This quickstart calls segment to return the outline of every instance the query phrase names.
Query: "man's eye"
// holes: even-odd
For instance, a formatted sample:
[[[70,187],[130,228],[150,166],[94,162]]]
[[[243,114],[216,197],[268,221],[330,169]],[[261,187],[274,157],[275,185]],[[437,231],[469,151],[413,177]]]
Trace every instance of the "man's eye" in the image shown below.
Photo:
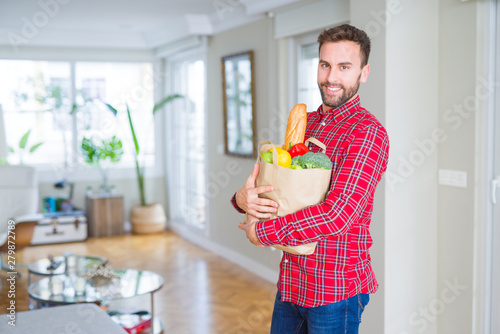
[[[322,64],[321,67],[326,68],[330,67],[329,66],[329,64]]]
[[[343,70],[345,70],[349,69],[349,67],[344,65],[345,66],[341,66],[342,71]]]

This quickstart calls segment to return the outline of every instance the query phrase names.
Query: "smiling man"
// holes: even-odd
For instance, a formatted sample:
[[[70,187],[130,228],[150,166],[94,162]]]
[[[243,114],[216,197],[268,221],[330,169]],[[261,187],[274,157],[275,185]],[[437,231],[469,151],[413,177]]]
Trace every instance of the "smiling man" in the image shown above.
[[[387,167],[389,144],[386,131],[373,115],[361,106],[358,91],[360,84],[366,82],[370,69],[368,62],[370,51],[370,41],[366,33],[350,25],[343,25],[323,31],[318,37],[319,49],[318,84],[323,102],[317,111],[308,114],[306,138],[315,137],[327,146],[326,153],[333,162],[332,178],[329,190],[324,201],[286,216],[270,219],[277,207],[277,202],[257,197],[261,193],[273,190],[271,186],[255,187],[255,179],[258,174],[258,163],[246,182],[233,197],[232,202],[236,209],[249,215],[248,223],[238,225],[254,245],[263,247],[275,244],[290,246],[318,242],[314,254],[305,256],[283,253],[271,328],[271,334],[300,333],[316,334],[329,333],[357,333],[362,314],[371,294],[377,292],[378,284],[373,271],[369,252],[372,242],[369,230],[371,219],[375,189]]]
[[[369,68],[360,46],[356,42],[350,41],[340,41],[335,43],[331,42],[324,42],[320,50],[320,55],[318,73],[318,84],[323,102],[323,111],[327,111],[331,109],[335,109],[350,101],[356,97],[361,82],[366,82],[369,72]],[[368,43],[367,48],[371,47]]]

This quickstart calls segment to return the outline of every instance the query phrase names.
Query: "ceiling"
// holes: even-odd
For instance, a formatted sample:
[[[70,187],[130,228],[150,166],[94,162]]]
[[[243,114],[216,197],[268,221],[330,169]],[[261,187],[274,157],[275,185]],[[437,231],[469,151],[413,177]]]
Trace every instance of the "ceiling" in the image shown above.
[[[0,0],[0,45],[17,47],[89,47],[143,49],[151,49],[191,35],[210,35],[262,18],[266,13],[305,2],[296,0],[134,0]]]

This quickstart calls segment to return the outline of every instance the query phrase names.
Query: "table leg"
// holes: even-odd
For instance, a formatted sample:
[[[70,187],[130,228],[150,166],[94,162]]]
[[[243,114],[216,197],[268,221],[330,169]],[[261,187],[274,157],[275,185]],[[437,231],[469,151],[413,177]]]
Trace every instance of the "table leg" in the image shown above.
[[[154,316],[154,300],[153,293],[150,293],[151,303],[151,317],[153,320]]]

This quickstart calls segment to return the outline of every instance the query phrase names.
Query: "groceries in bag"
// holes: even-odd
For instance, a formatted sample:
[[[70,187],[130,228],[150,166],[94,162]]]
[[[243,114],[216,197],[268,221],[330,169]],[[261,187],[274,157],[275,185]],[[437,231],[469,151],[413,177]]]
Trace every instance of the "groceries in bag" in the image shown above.
[[[294,107],[290,113],[284,145],[274,145],[269,142],[260,142],[261,147],[259,157],[260,171],[256,181],[256,187],[267,185],[272,185],[274,190],[258,195],[261,197],[273,200],[278,203],[278,211],[273,218],[284,216],[298,211],[308,206],[314,205],[323,202],[330,186],[332,162],[326,154],[326,146],[315,138],[309,138],[304,141],[305,129],[307,118],[305,105],[301,104]],[[295,255],[309,255],[314,253],[317,242],[293,246],[272,245],[276,248]],[[287,147],[291,159],[290,165],[280,165],[279,151]],[[322,152],[311,152],[307,147],[309,143],[318,146]]]

